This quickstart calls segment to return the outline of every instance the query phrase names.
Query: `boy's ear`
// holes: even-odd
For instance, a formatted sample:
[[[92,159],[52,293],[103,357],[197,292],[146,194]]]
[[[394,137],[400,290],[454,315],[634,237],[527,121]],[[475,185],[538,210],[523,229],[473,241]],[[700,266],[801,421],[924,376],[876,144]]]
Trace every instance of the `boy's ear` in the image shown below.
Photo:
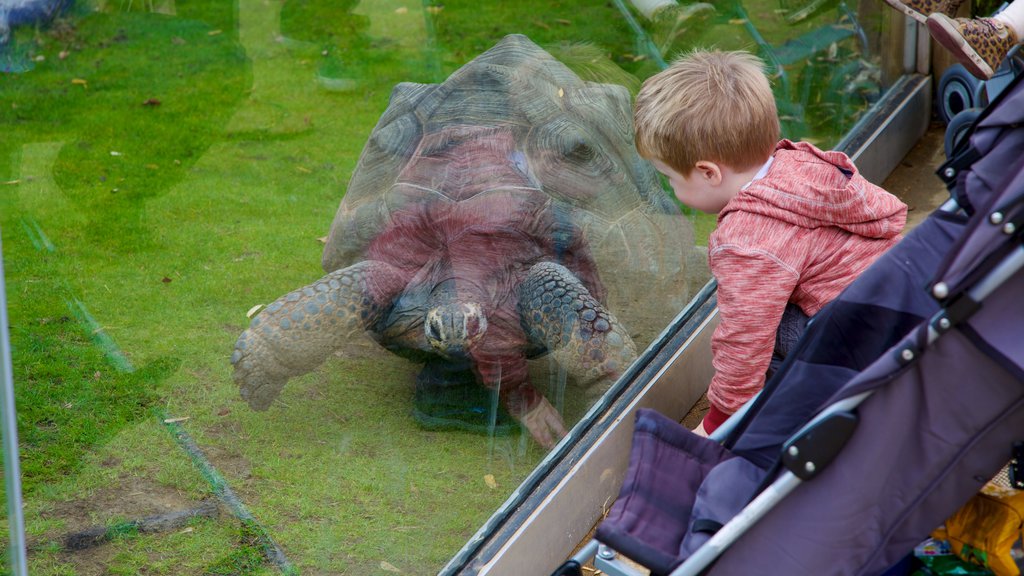
[[[708,184],[715,186],[721,184],[724,175],[721,167],[718,163],[704,160],[700,160],[695,165],[694,171]]]

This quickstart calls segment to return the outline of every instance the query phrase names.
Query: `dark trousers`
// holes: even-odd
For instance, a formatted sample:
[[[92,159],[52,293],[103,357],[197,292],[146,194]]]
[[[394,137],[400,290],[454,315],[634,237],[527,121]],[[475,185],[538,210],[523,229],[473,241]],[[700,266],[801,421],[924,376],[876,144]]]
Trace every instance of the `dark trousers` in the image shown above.
[[[790,352],[794,349],[801,336],[805,331],[809,318],[796,304],[788,303],[778,327],[772,358],[766,374],[769,379],[776,372]]]

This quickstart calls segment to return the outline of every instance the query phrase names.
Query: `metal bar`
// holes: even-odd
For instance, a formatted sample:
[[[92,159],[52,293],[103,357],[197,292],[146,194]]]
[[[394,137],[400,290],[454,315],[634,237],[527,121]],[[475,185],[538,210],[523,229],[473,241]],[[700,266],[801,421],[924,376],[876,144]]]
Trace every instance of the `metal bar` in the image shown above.
[[[621,559],[619,554],[611,548],[603,544],[599,546],[594,559],[594,567],[598,570],[600,574],[606,574],[609,576],[644,576],[649,573],[647,570],[641,571]]]
[[[779,502],[803,482],[790,472],[786,471],[774,482],[744,508],[682,564],[673,571],[669,576],[697,576],[705,569],[733,543]]]
[[[2,239],[0,239],[0,375],[2,375],[2,413],[3,457],[5,473],[6,500],[8,510],[9,532],[9,553],[11,573],[16,576],[27,576],[24,517],[21,487],[21,478],[16,421],[11,350],[8,329],[9,324],[7,312],[5,286],[3,270]]]
[[[1004,283],[1011,278],[1024,267],[1024,246],[1020,246],[994,268],[975,285],[967,291],[968,297],[977,302],[981,302]],[[947,314],[947,310],[943,308],[930,319],[927,339],[929,346],[942,335],[935,327],[935,322]]]
[[[1024,267],[1024,245],[1020,246],[998,265],[993,269],[980,281],[972,288],[967,292],[972,299],[979,302],[985,299],[1005,282],[1012,277]]]
[[[581,565],[594,558],[597,552],[600,543],[596,540],[592,539],[571,558],[571,560],[575,560]]]

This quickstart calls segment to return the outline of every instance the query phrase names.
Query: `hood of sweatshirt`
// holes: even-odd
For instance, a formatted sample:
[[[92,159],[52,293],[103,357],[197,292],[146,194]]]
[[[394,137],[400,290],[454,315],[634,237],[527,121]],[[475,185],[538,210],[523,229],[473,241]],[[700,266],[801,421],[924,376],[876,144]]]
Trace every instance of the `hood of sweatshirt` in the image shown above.
[[[907,208],[899,199],[864,179],[849,158],[841,152],[822,151],[808,143],[783,140],[777,145],[772,163],[766,175],[738,193],[719,213],[718,222],[731,213],[738,211],[763,215],[805,228],[834,226],[864,237],[885,239],[897,236],[905,225]]]

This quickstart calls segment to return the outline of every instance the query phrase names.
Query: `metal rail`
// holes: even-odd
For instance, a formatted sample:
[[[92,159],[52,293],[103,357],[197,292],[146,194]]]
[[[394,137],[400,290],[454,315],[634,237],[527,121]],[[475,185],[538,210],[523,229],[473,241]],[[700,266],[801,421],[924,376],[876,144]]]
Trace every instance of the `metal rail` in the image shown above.
[[[0,418],[3,432],[3,458],[5,470],[5,482],[9,529],[9,546],[8,550],[11,574],[17,576],[27,576],[25,534],[23,504],[20,479],[21,475],[20,468],[13,381],[12,356],[8,329],[9,325],[6,302],[6,295],[3,270],[2,239],[0,239],[0,376],[2,376],[2,402]]]

